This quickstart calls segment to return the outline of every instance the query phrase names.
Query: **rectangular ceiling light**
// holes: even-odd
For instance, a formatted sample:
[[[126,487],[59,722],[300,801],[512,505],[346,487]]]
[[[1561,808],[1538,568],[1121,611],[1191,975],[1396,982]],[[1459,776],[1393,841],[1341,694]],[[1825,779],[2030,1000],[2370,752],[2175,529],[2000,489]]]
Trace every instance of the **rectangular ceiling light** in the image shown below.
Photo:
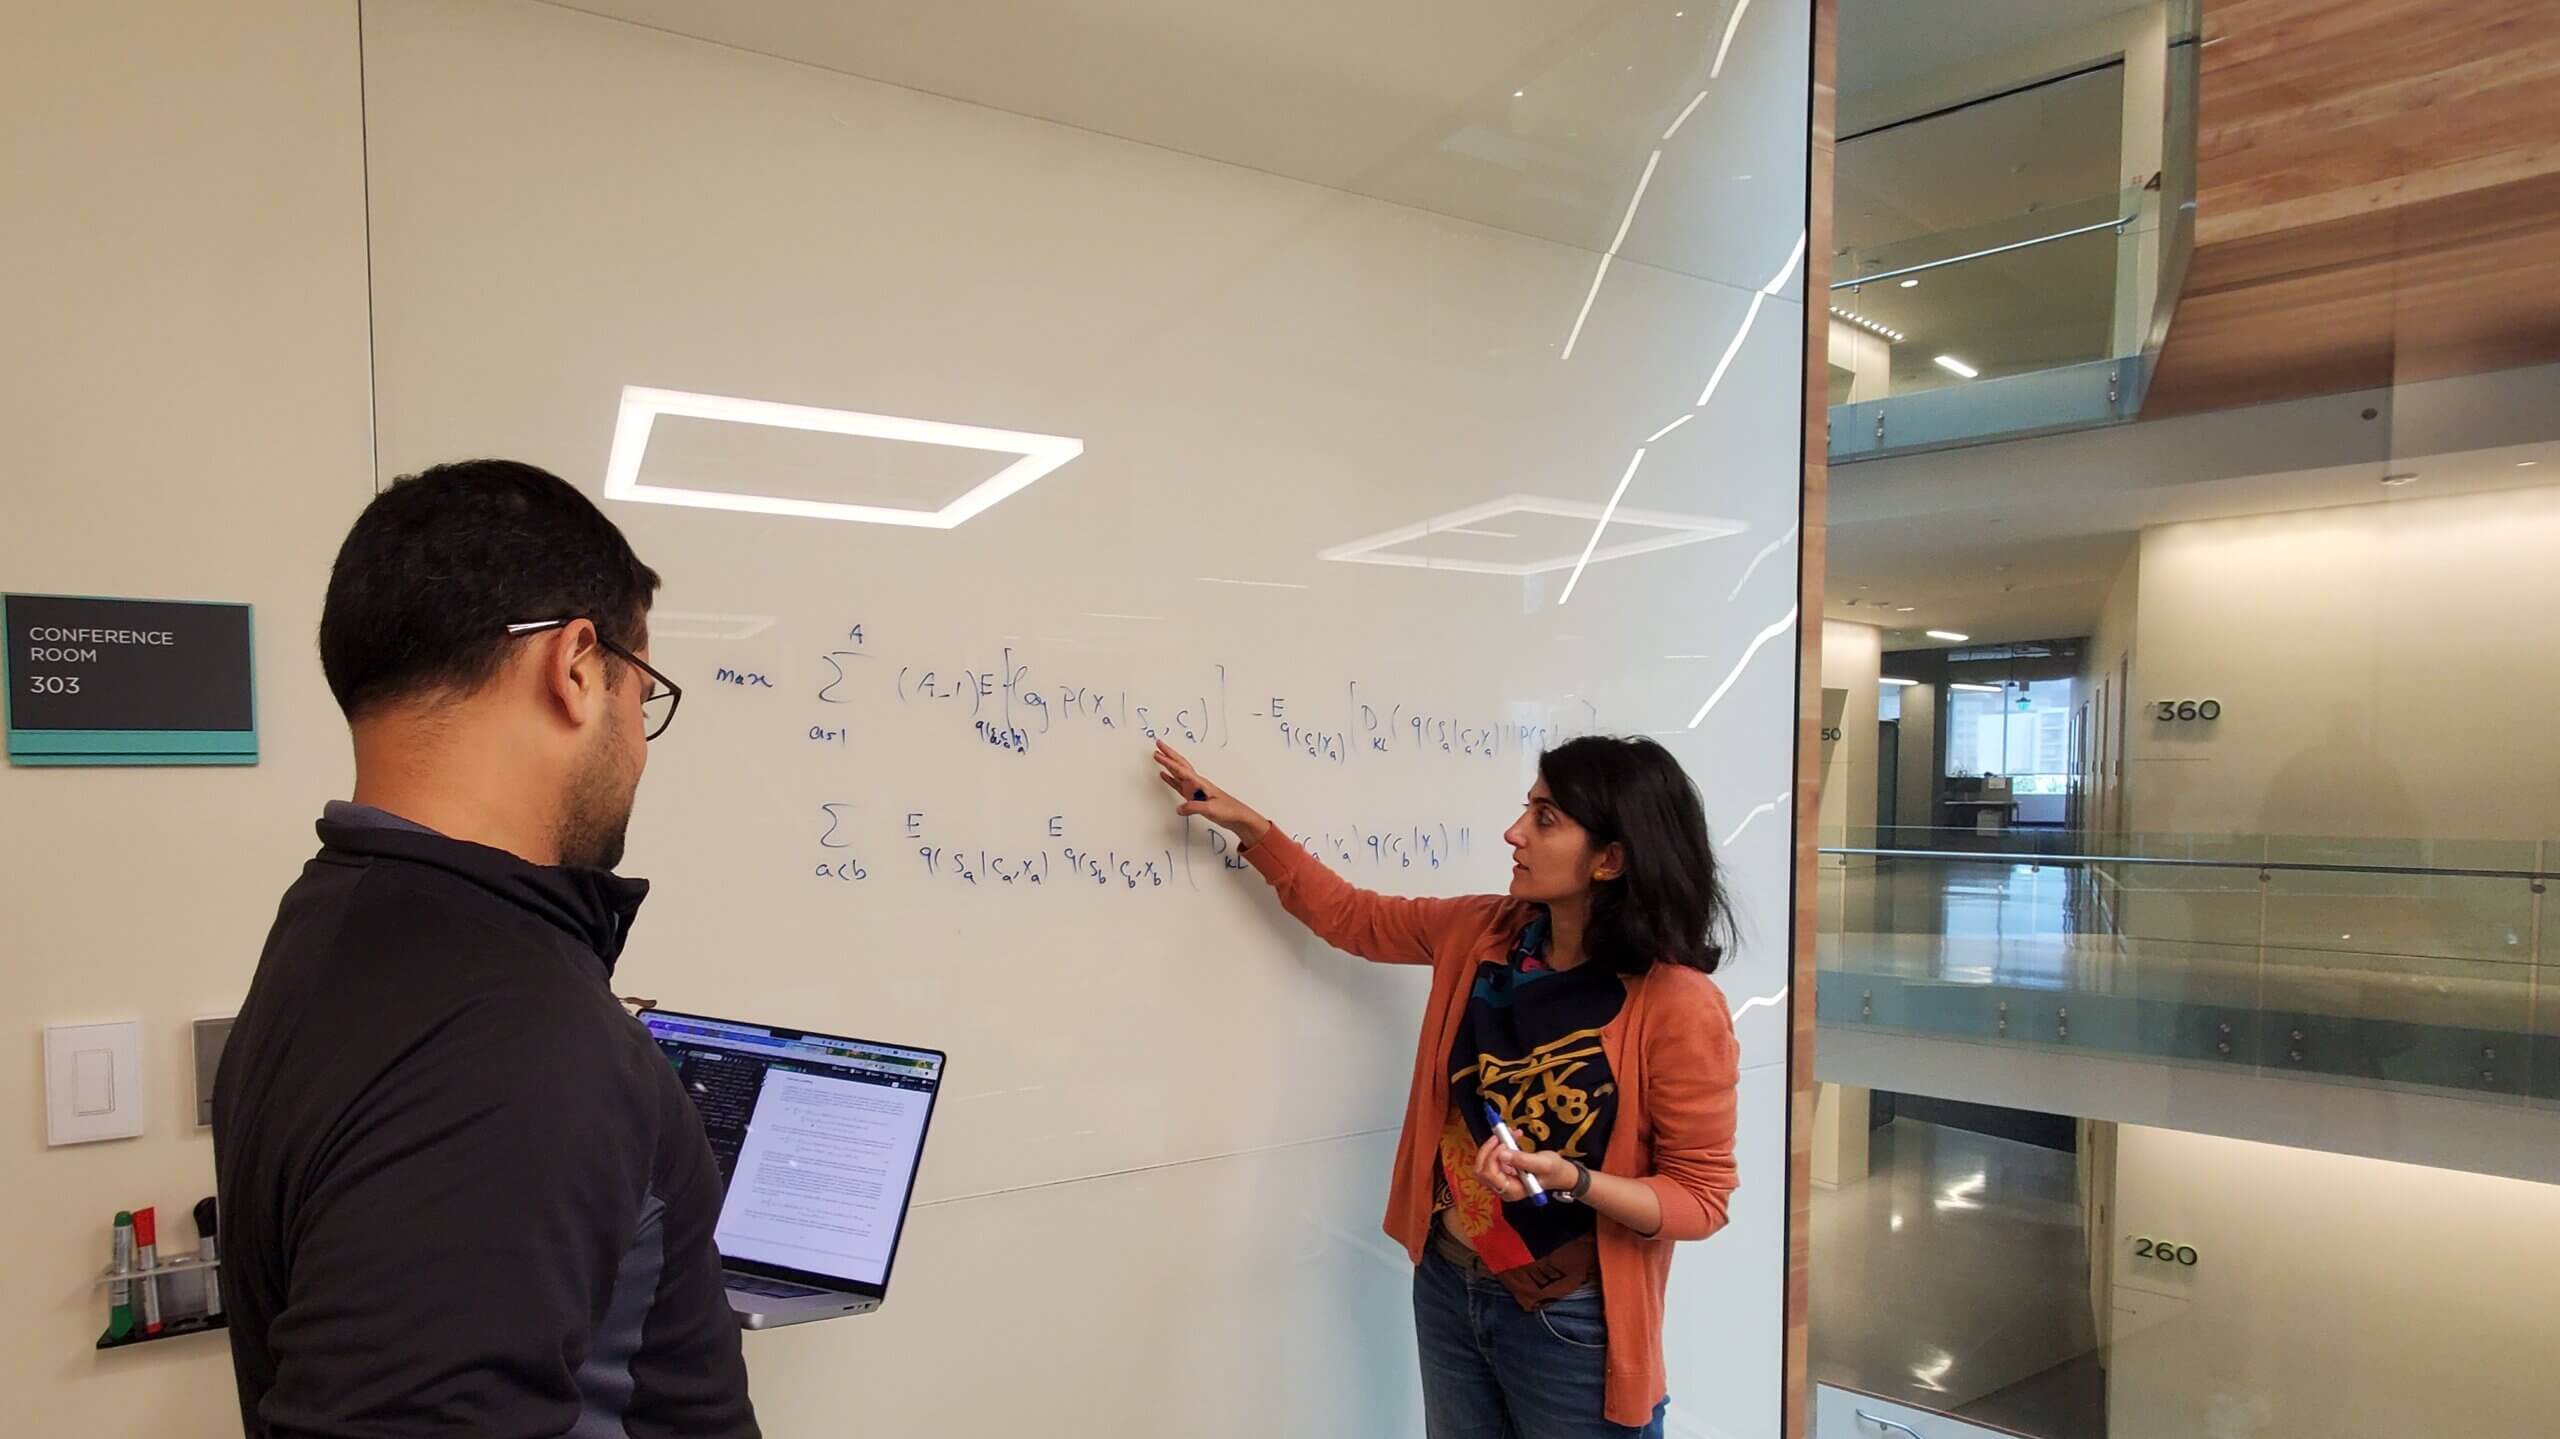
[[[1883,676],[1878,680],[1881,685],[1899,688],[1914,686],[1919,682],[1912,679]]]
[[[1934,362],[1939,366],[1969,380],[1978,376],[1978,370],[1966,363],[1952,356],[1943,354],[1935,357]]]
[[[1951,690],[1990,693],[2003,693],[2003,686],[1963,682],[1948,685]]]
[[[1572,551],[1518,563],[1456,559],[1386,551],[1469,529],[1505,515],[1523,514],[1596,522],[1605,511],[1600,504],[1521,494],[1514,494],[1320,550],[1317,558],[1328,561],[1496,575],[1525,576],[1573,568],[1583,557]],[[1589,563],[1602,563],[1739,534],[1749,528],[1744,522],[1712,516],[1622,508],[1611,519],[1617,527],[1658,532],[1654,535],[1594,549],[1586,556]]]
[[[1081,439],[736,397],[628,386],[623,390],[603,488],[607,499],[849,522],[948,530],[959,526],[1082,454]],[[639,477],[654,419],[664,415],[971,449],[1019,456],[1013,463],[936,510],[840,503],[789,497],[644,484]]]
[[[1925,631],[1926,637],[1948,642],[1961,643],[1969,640],[1969,635],[1963,633],[1934,629]]]

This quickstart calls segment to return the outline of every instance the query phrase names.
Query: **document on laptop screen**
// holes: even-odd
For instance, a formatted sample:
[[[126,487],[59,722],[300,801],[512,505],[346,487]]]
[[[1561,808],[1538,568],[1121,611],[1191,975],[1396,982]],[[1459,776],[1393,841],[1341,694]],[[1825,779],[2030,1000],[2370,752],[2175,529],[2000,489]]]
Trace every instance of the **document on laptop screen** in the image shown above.
[[[715,1235],[722,1255],[871,1284],[884,1282],[931,1103],[929,1092],[778,1067],[767,1071],[737,1159]]]

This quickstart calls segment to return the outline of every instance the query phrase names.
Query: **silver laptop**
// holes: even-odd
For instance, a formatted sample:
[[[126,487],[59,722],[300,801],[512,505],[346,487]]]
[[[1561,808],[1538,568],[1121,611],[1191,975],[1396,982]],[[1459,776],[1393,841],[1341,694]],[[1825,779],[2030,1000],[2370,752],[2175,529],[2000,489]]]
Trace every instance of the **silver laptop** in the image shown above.
[[[946,1059],[942,1052],[652,1009],[641,1015],[700,1112],[724,1182],[724,1201],[715,1233],[731,1304],[746,1328],[760,1329],[877,1310],[883,1302]]]

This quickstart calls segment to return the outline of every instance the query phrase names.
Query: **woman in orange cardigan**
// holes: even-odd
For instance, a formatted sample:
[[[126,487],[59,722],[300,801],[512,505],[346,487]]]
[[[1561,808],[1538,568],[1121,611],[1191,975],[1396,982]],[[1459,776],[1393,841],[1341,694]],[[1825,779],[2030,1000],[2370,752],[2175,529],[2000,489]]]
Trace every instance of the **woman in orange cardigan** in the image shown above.
[[[1522,816],[1505,835],[1515,858],[1507,895],[1438,900],[1393,898],[1355,889],[1165,745],[1154,756],[1183,813],[1229,829],[1287,911],[1332,945],[1373,961],[1431,965],[1433,972],[1384,1226],[1416,1262],[1414,1305],[1429,1439],[1582,1439],[1586,1436],[1660,1436],[1667,1397],[1660,1327],[1673,1241],[1705,1238],[1724,1224],[1732,1190],[1737,1052],[1729,1008],[1711,978],[1731,924],[1696,789],[1666,749],[1646,739],[1579,738],[1544,754]]]

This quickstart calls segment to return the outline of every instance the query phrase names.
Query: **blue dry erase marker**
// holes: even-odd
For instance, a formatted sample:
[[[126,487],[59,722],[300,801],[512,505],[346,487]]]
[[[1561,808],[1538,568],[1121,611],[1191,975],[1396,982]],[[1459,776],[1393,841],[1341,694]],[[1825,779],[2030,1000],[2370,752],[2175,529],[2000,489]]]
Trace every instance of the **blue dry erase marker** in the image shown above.
[[[1492,1102],[1488,1101],[1484,1105],[1486,1118],[1494,1134],[1506,1149],[1514,1153],[1522,1152],[1511,1131]],[[1529,1201],[1534,1205],[1545,1206],[1548,1202],[1548,1196],[1535,1176],[1524,1172],[1519,1175],[1525,1185]]]

